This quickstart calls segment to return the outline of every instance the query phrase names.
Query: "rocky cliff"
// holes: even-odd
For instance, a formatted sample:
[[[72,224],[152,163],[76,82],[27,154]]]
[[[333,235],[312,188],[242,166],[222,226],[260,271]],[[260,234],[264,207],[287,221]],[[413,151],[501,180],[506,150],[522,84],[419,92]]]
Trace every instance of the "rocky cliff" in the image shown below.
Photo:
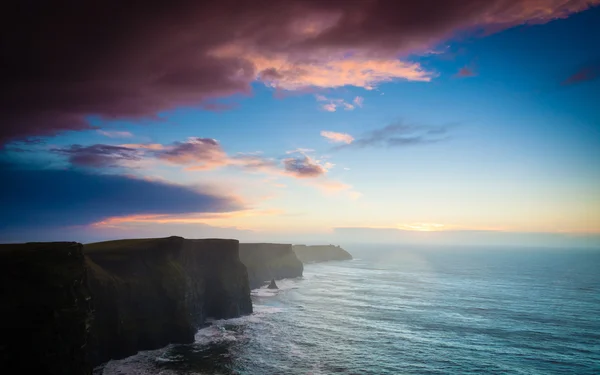
[[[0,245],[0,278],[2,306],[0,310],[0,373],[22,373],[76,375],[89,375],[93,367],[111,359],[123,358],[142,350],[159,348],[168,344],[192,342],[196,331],[208,317],[229,318],[251,313],[252,307],[246,267],[240,262],[238,240],[189,240],[178,237],[114,241],[83,245],[76,243],[52,243]]]
[[[313,263],[337,260],[352,260],[352,255],[339,246],[329,245],[316,245],[312,246],[302,245],[293,245],[293,250],[298,258],[304,263]]]
[[[303,269],[303,265],[294,252],[291,244],[251,243],[242,243],[240,246],[240,259],[247,267],[250,286],[253,289],[264,285],[272,279],[277,279],[298,277],[302,276]]]
[[[11,245],[0,245],[0,374],[26,373],[33,374],[76,375],[91,374],[92,368],[85,358],[92,315],[91,297],[87,281],[88,273],[84,260],[81,244],[70,242],[59,242],[55,243],[34,243]]]
[[[204,324],[206,318],[231,318],[252,312],[246,268],[239,260],[238,241],[213,239],[199,240],[187,240],[179,237],[170,238],[111,241],[86,245],[84,249],[90,273],[90,288],[94,298],[95,318],[92,324],[91,337],[88,353],[90,361],[94,366],[110,359],[122,358],[134,354],[138,351],[158,348],[174,342],[184,343],[193,341],[196,330]]]

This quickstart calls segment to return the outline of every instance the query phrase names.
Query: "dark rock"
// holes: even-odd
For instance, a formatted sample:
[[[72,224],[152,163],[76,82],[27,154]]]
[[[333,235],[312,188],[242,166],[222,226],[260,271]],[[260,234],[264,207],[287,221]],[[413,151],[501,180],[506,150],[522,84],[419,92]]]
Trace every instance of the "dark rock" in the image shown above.
[[[275,279],[272,279],[270,283],[267,288],[270,289],[279,289],[275,281]]]
[[[0,374],[20,373],[74,375],[87,375],[92,373],[92,368],[109,360],[123,358],[142,350],[156,349],[171,343],[193,343],[195,333],[209,316],[218,319],[235,317],[253,312],[246,268],[239,259],[239,245],[237,240],[188,240],[178,237],[168,238],[113,241],[84,245],[73,243],[43,243],[0,245],[0,278],[2,306],[0,310]]]
[[[81,244],[72,242],[58,242],[54,243],[36,243],[0,245],[0,296],[1,300],[0,319],[0,374],[26,373],[35,374],[78,375],[91,374],[92,368],[86,360],[86,353],[92,313],[91,299],[87,279],[88,275]]]
[[[312,246],[302,245],[293,245],[293,250],[302,263],[314,263],[338,260],[349,260],[353,259],[351,254],[350,254],[339,246],[329,245],[316,245]]]
[[[291,244],[251,243],[240,243],[240,259],[247,266],[250,288],[254,289],[263,286],[268,280],[275,279],[292,278],[302,276],[303,269],[303,265],[294,252]]]
[[[92,338],[90,343],[89,360],[94,366],[111,359],[118,359],[134,354],[138,351],[160,348],[170,343],[193,343],[195,333],[204,323],[206,318],[211,317],[218,319],[235,317],[252,312],[246,268],[239,260],[238,241],[213,239],[201,240],[187,240],[179,237],[168,238],[112,241],[86,245],[84,250],[88,258],[87,263],[90,270],[90,286],[95,302],[95,319],[92,325]]]

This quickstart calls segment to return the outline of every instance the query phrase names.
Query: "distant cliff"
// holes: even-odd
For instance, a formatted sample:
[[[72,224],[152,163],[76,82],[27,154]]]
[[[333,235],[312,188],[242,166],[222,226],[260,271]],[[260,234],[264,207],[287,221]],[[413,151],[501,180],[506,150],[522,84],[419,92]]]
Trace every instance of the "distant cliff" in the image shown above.
[[[230,318],[251,313],[252,307],[246,267],[239,261],[238,240],[188,240],[178,237],[114,241],[83,245],[76,243],[53,243],[0,245],[1,314],[0,319],[0,373],[25,373],[67,375],[89,375],[93,367],[111,359],[123,358],[142,350],[159,348],[171,343],[185,343],[193,341],[196,330],[203,325],[207,317]]]
[[[294,252],[291,244],[251,243],[240,243],[240,259],[247,267],[250,286],[253,289],[264,285],[273,279],[292,278],[302,276],[303,269],[303,265]]]
[[[5,374],[18,373],[64,375],[84,375],[91,374],[92,368],[86,360],[86,353],[92,314],[91,296],[87,281],[88,275],[81,244],[70,242],[57,242],[55,243],[34,243],[10,245],[0,245],[0,373]]]
[[[173,342],[184,343],[193,341],[196,330],[203,325],[207,317],[220,318],[231,318],[252,312],[246,268],[239,260],[237,240],[187,240],[179,237],[170,238],[111,241],[86,245],[84,249],[90,271],[90,288],[94,297],[95,317],[92,326],[89,353],[90,362],[96,365],[111,359],[123,358],[139,351],[158,348]]]
[[[304,263],[313,263],[337,260],[349,260],[353,259],[351,254],[339,246],[329,245],[317,245],[313,246],[301,245],[293,245],[293,250],[298,258]]]

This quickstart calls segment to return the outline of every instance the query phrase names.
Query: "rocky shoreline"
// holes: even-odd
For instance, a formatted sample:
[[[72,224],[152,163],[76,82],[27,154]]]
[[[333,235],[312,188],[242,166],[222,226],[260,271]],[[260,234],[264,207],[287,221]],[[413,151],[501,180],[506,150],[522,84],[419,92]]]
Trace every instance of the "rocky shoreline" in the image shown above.
[[[194,240],[177,237],[109,241],[83,245],[75,242],[30,243],[0,245],[3,310],[0,319],[0,370],[52,374],[90,375],[93,368],[112,359],[121,359],[143,350],[157,349],[171,343],[193,343],[195,333],[209,318],[228,319],[252,313],[250,290],[267,284],[271,281],[302,276],[304,260],[315,261],[315,249],[307,251],[288,244],[253,243],[241,245],[237,240],[213,239]],[[319,259],[331,259],[332,250],[327,250]]]

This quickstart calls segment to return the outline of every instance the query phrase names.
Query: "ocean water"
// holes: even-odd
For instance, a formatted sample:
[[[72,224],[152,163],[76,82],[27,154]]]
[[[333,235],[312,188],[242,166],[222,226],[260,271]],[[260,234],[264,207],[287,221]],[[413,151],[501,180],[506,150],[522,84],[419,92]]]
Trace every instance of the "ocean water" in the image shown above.
[[[279,291],[261,289],[253,291],[255,314],[237,319],[216,321],[196,334],[196,343],[189,345],[173,345],[159,350],[143,352],[123,360],[110,362],[104,369],[104,375],[127,374],[236,374],[253,375],[288,374],[600,374],[600,251],[545,251],[526,249],[434,249],[403,247],[380,248],[360,246],[350,249],[356,260],[306,265],[304,278],[279,281]]]

